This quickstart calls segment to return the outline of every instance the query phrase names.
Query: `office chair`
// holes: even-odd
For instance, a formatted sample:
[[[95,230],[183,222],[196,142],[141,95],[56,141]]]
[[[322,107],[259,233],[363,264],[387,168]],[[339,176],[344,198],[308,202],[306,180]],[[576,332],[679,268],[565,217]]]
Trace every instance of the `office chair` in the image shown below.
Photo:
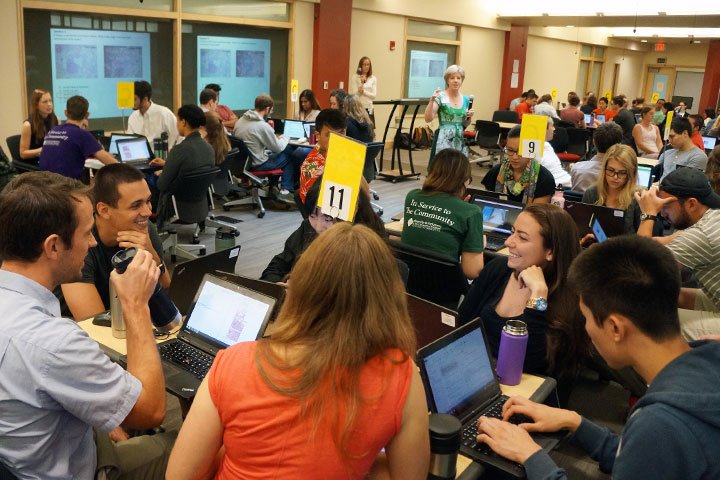
[[[12,164],[19,172],[36,171],[40,171],[39,165],[36,163],[24,161],[20,156],[20,143],[21,135],[14,135],[6,138],[6,142],[12,159]]]
[[[567,154],[577,155],[577,160],[565,160],[569,162],[573,162],[585,159],[590,149],[590,143],[592,136],[592,132],[586,129],[578,128],[567,128],[568,140],[568,145],[566,151]],[[562,162],[563,157],[560,157]]]
[[[566,152],[569,142],[567,131],[565,128],[559,127],[556,126],[552,140],[549,142],[553,148],[556,153],[562,152]]]
[[[367,144],[366,156],[363,171],[363,176],[368,183],[368,184],[375,179],[378,169],[376,163],[377,156],[385,147],[384,142],[372,142]],[[383,207],[378,204],[371,202],[372,207],[376,209],[378,215],[382,216],[384,212]],[[374,200],[379,200],[379,194],[371,188],[370,192]]]
[[[220,170],[217,176],[213,181],[211,186],[212,188],[213,194],[219,197],[226,202],[228,201],[228,195],[241,193],[244,190],[235,184],[232,173],[230,171],[230,166],[235,161],[235,157],[240,157],[240,152],[238,148],[233,148],[227,153],[224,162],[218,166]]]
[[[243,205],[249,205],[258,206],[260,210],[257,215],[258,218],[264,218],[266,211],[261,199],[269,197],[269,193],[262,189],[269,184],[272,178],[279,178],[283,173],[281,169],[277,169],[266,171],[256,171],[252,170],[252,156],[243,141],[230,135],[229,139],[232,147],[238,149],[238,154],[231,159],[226,159],[226,163],[230,160],[228,168],[233,176],[249,184],[250,188],[250,196],[237,200],[230,201],[223,204],[223,209],[228,212],[232,206]]]
[[[517,111],[507,110],[498,110],[493,113],[492,120],[494,122],[519,123],[519,117]]]
[[[171,198],[173,212],[171,217],[160,221],[159,233],[164,236],[163,245],[169,249],[172,263],[176,261],[178,255],[184,258],[193,259],[198,257],[192,252],[197,250],[199,255],[206,255],[206,246],[199,243],[199,234],[208,226],[215,228],[224,227],[228,228],[237,236],[237,229],[231,225],[216,220],[210,210],[215,207],[212,199],[211,184],[221,170],[215,166],[201,168],[186,175],[181,179],[181,183],[175,194]],[[191,225],[195,224],[192,240],[192,244],[179,244],[177,229],[178,225]]]
[[[476,137],[476,144],[487,151],[489,155],[489,162],[493,163],[498,157],[502,157],[503,150],[499,143],[501,138],[502,132],[498,123],[493,121],[477,120],[475,125]],[[481,162],[488,162],[488,160],[484,160]]]
[[[468,291],[468,282],[462,270],[459,260],[436,252],[405,244],[399,241],[390,239],[389,243],[396,257],[407,264],[409,271],[407,286],[407,292],[416,296],[453,310],[457,311],[458,306]]]
[[[566,201],[578,202],[582,202],[583,193],[581,192],[570,190],[566,190],[563,192],[563,196]]]

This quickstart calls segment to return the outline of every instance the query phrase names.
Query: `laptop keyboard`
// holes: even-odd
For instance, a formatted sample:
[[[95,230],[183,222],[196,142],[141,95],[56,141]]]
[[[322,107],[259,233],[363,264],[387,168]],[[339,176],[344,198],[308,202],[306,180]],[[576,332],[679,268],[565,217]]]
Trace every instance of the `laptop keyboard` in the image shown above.
[[[201,379],[205,377],[211,367],[214,357],[192,346],[181,341],[172,341],[163,343],[158,346],[161,358],[165,359],[180,366]]]
[[[487,236],[485,248],[492,251],[498,251],[505,248],[505,239],[499,237]]]
[[[493,456],[497,456],[487,445],[476,440],[478,434],[477,421],[480,416],[502,419],[502,407],[509,397],[502,395],[497,402],[488,409],[475,417],[462,428],[461,440],[463,445],[476,451]],[[533,423],[532,419],[523,415],[513,415],[508,422],[518,425],[522,423]]]

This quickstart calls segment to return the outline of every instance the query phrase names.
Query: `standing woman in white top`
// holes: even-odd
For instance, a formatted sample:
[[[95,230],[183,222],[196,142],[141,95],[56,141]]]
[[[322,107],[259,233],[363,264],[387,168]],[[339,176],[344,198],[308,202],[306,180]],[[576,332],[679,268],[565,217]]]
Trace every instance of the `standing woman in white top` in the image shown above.
[[[377,93],[377,79],[373,74],[371,61],[368,56],[363,56],[359,62],[357,70],[353,76],[353,80],[356,90],[358,96],[362,105],[367,111],[374,125],[375,123],[373,101],[376,97]]]
[[[658,127],[652,122],[655,110],[651,107],[644,107],[641,111],[641,122],[637,124],[633,127],[633,138],[637,147],[638,151],[642,157],[647,158],[657,159],[662,148],[662,138]]]

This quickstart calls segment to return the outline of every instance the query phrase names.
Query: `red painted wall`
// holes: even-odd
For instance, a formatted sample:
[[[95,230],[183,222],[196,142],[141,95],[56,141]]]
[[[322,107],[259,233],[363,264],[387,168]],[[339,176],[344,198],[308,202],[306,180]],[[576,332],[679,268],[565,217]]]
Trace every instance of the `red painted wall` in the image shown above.
[[[720,40],[711,40],[708,51],[703,83],[698,112],[700,112],[706,108],[715,108],[718,101],[718,92],[720,88]]]
[[[503,58],[503,63],[500,95],[499,110],[506,110],[513,99],[519,97],[523,91],[523,85],[526,60],[527,48],[528,26],[522,26],[512,25],[510,31],[505,33],[505,46]],[[518,86],[515,88],[511,88],[511,81],[513,70],[513,62],[519,59],[518,78]]]
[[[339,87],[341,81],[347,91],[348,85],[348,75],[350,64],[350,45],[352,0],[322,0],[321,4],[315,4],[314,41],[313,49],[312,88],[322,108],[329,108],[329,92]],[[328,82],[328,89],[323,88],[323,82]]]

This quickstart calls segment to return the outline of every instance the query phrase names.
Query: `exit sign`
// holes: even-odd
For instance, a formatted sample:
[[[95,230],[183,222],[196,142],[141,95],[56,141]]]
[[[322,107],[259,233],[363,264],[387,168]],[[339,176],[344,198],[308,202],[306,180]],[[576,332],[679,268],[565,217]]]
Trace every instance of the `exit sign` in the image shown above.
[[[654,45],[654,50],[657,52],[664,52],[665,50],[666,44],[663,42],[659,42]]]
[[[667,60],[666,58],[657,58],[657,62],[655,63],[661,64],[665,64]]]

